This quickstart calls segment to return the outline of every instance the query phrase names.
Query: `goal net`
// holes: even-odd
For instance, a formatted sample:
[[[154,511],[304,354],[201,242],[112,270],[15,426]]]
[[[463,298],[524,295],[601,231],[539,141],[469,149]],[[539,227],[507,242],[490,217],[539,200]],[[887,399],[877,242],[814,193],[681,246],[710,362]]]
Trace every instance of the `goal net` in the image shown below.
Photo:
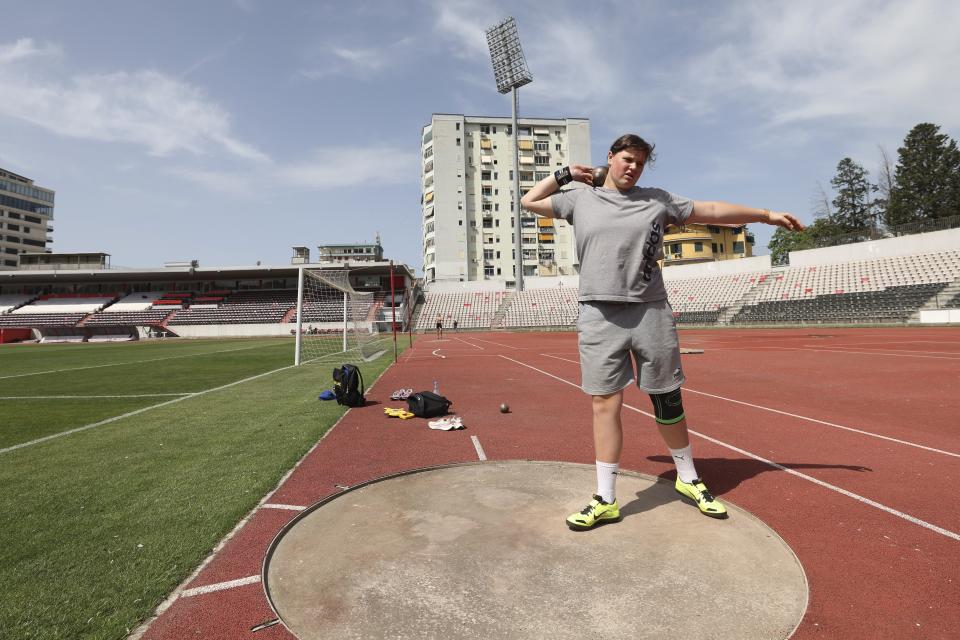
[[[387,335],[378,331],[374,318],[377,311],[373,292],[356,292],[350,284],[347,270],[319,270],[301,269],[299,274],[296,325],[295,364],[315,363],[353,363],[375,359],[387,349]]]

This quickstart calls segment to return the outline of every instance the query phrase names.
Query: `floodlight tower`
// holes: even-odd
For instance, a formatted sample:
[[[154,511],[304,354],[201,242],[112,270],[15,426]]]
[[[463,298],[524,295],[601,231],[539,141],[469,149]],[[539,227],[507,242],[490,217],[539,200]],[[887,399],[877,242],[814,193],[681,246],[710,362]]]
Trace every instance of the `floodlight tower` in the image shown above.
[[[498,91],[502,94],[512,92],[512,136],[514,151],[514,222],[515,238],[514,246],[515,256],[515,279],[517,292],[523,291],[523,268],[522,235],[519,178],[518,117],[518,88],[533,81],[528,69],[522,49],[514,17],[509,17],[498,24],[485,30]]]

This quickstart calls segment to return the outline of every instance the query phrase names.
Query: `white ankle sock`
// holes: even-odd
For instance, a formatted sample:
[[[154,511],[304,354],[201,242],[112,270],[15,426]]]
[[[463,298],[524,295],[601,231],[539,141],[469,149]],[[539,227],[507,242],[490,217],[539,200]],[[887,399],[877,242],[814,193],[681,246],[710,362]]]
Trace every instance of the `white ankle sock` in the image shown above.
[[[698,478],[693,459],[691,446],[689,445],[682,449],[669,449],[676,466],[679,478],[682,482],[689,483]]]
[[[607,463],[596,460],[597,484],[597,495],[601,496],[604,502],[611,503],[615,501],[615,494],[616,474],[619,468],[619,463]]]

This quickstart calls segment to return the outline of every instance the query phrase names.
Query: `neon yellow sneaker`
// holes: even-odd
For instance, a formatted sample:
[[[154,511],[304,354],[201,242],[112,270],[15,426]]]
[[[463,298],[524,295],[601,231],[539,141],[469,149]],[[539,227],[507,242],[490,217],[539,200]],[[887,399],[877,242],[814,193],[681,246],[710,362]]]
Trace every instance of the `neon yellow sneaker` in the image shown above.
[[[703,514],[715,518],[722,519],[728,517],[727,511],[723,504],[714,498],[706,487],[701,479],[695,479],[690,483],[683,483],[678,476],[675,483],[675,489],[681,496],[696,505]]]
[[[597,525],[621,521],[621,516],[618,504],[616,500],[611,503],[605,503],[599,495],[594,495],[590,503],[581,511],[571,514],[566,520],[568,526],[574,530],[587,530],[592,528]]]

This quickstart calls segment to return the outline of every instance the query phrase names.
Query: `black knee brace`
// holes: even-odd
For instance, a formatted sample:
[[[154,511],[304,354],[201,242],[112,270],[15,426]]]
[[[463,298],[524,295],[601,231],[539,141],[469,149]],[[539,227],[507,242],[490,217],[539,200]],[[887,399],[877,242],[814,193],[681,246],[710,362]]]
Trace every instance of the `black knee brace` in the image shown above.
[[[680,422],[684,417],[684,412],[682,404],[681,391],[679,387],[675,390],[670,392],[659,394],[649,394],[654,406],[654,411],[656,422],[663,425],[671,425]]]

